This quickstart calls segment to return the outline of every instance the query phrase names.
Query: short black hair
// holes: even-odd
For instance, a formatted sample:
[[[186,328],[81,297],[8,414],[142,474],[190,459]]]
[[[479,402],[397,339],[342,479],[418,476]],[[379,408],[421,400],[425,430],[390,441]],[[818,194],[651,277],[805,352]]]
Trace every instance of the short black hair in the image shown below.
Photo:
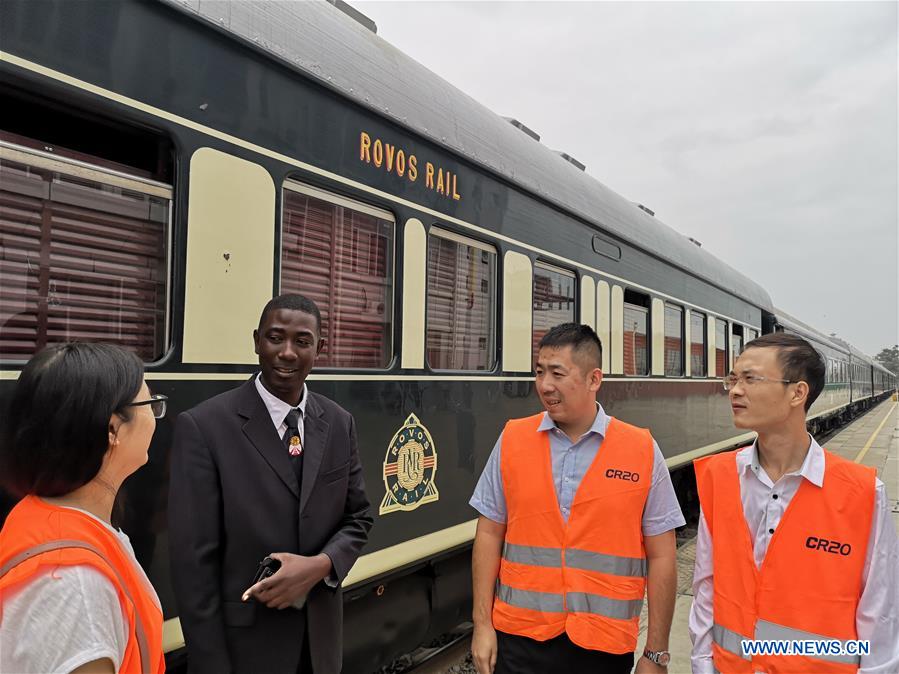
[[[574,353],[578,355],[584,363],[589,364],[590,369],[602,367],[602,347],[601,340],[593,329],[587,325],[570,322],[557,325],[544,334],[539,343],[538,350],[545,347],[556,348],[571,346]]]
[[[778,361],[781,367],[784,378],[791,381],[805,381],[809,387],[809,391],[805,406],[806,413],[825,387],[826,373],[826,366],[821,354],[806,340],[799,336],[792,333],[782,332],[773,332],[759,337],[745,344],[743,351],[752,348],[778,348]]]
[[[321,338],[321,328],[322,324],[320,311],[314,301],[301,294],[295,293],[286,293],[273,298],[266,304],[261,313],[257,330],[261,330],[266,318],[269,313],[280,309],[295,310],[301,311],[314,316],[316,321],[317,330]]]
[[[101,343],[71,342],[47,347],[30,359],[21,372],[10,399],[0,438],[0,474],[5,487],[13,494],[20,497],[30,494],[49,497],[64,495],[88,483],[99,473],[103,458],[109,447],[109,422],[112,415],[117,414],[127,421],[131,418],[132,409],[128,406],[140,392],[144,376],[143,364],[135,354],[120,347]]]

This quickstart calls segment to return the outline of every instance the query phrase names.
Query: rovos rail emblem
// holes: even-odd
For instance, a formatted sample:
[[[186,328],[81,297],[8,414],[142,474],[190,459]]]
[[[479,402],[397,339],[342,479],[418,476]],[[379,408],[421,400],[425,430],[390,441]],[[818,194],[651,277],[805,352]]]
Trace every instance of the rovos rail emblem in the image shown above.
[[[383,468],[383,476],[386,489],[386,493],[380,505],[379,514],[384,515],[398,510],[411,511],[424,504],[438,500],[439,495],[435,481],[437,465],[437,455],[436,448],[429,432],[414,414],[410,414],[402,426],[393,437],[388,447]]]

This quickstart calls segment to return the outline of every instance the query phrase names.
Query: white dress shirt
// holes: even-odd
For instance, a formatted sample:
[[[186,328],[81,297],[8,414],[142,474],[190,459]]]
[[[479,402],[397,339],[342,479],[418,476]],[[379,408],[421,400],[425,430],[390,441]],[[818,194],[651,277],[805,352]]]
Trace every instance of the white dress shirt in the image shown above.
[[[254,380],[256,388],[270,415],[273,424],[279,437],[283,438],[287,430],[285,419],[290,410],[295,409],[300,411],[301,417],[298,429],[301,441],[301,447],[305,447],[305,411],[308,398],[306,384],[302,386],[300,403],[294,407],[279,399],[266,389],[261,381],[261,373]],[[339,584],[333,567],[324,580],[326,585],[333,588]],[[301,608],[306,598],[302,597],[294,607]]]
[[[307,399],[307,386],[303,385],[299,404],[294,407],[279,399],[265,388],[261,381],[261,373],[255,377],[255,386],[269,413],[279,438],[283,438],[287,428],[285,419],[289,411],[293,409],[299,409],[301,416],[301,422],[298,428],[302,447],[306,446],[304,429],[305,411]]]
[[[856,614],[856,627],[859,640],[870,640],[870,654],[861,656],[859,674],[894,674],[899,671],[899,544],[894,526],[888,510],[885,489],[882,481],[876,478],[875,507],[862,579],[862,591]],[[825,470],[825,455],[818,443],[810,435],[810,446],[800,470],[785,474],[774,484],[759,463],[756,443],[739,451],[736,458],[744,515],[754,542],[754,558],[757,568],[763,562],[772,536],[803,479],[819,487],[823,485]],[[711,674],[716,671],[712,659],[713,593],[713,569],[712,542],[704,516],[700,511],[693,585],[693,601],[689,618],[689,629],[693,647],[691,659],[694,674]]]

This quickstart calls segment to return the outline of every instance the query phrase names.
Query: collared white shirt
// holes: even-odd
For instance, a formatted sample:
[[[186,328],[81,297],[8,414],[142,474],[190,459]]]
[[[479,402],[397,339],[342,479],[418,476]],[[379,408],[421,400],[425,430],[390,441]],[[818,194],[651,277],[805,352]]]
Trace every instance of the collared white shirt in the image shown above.
[[[863,588],[856,614],[858,640],[870,640],[870,654],[861,656],[860,674],[892,674],[899,671],[899,543],[887,505],[887,497],[882,480],[876,479],[875,507],[862,579]],[[756,443],[739,451],[736,457],[744,515],[752,538],[755,564],[761,566],[772,536],[803,479],[819,487],[823,485],[825,470],[825,452],[810,435],[810,447],[799,471],[785,474],[774,484],[759,463]],[[689,617],[689,629],[693,647],[691,659],[694,674],[711,674],[715,671],[712,659],[713,580],[712,543],[704,515],[701,511],[697,540],[693,587],[694,598]]]
[[[270,415],[279,438],[283,438],[287,428],[285,421],[286,416],[291,409],[299,409],[301,416],[301,421],[305,419],[305,411],[307,400],[307,388],[304,382],[299,404],[294,408],[268,391],[261,382],[261,374],[258,374],[254,381],[257,391],[262,399]],[[301,445],[305,448],[305,436],[304,423],[299,423],[299,430]]]
[[[285,419],[288,412],[292,409],[298,409],[301,414],[301,422],[298,429],[301,440],[301,446],[305,447],[305,432],[304,425],[306,405],[308,400],[307,387],[304,383],[299,404],[293,407],[276,397],[263,386],[260,373],[256,377],[254,381],[257,391],[265,404],[279,438],[283,438],[287,430]],[[332,564],[332,569],[324,580],[325,584],[332,588],[337,587],[338,583],[335,571]],[[303,606],[301,602],[297,608]]]

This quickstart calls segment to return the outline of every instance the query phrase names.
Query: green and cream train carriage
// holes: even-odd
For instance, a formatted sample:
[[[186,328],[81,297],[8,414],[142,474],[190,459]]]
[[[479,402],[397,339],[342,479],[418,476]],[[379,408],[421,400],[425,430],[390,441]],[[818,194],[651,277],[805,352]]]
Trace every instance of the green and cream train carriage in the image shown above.
[[[834,336],[829,336],[778,309],[775,309],[775,330],[797,334],[812,343],[822,356],[826,365],[826,381],[824,389],[809,411],[808,416],[809,427],[812,432],[822,432],[866,409],[892,391],[890,381],[896,382],[894,375],[848,343]]]
[[[163,601],[170,663],[178,663],[183,643],[169,581],[166,502],[171,416],[246,379],[255,370],[251,336],[261,307],[274,293],[299,290],[322,307],[327,345],[309,385],[347,408],[357,419],[367,490],[377,515],[370,542],[346,583],[346,672],[363,672],[466,619],[470,610],[469,555],[475,520],[467,501],[504,419],[537,411],[531,373],[534,344],[549,326],[568,319],[593,324],[605,344],[603,403],[611,414],[652,429],[672,469],[750,439],[734,432],[720,382],[743,342],[776,326],[772,305],[765,290],[586,174],[577,160],[544,147],[531,131],[496,116],[386,43],[367,26],[327,2],[269,3],[193,0],[64,1],[5,0],[0,6],[0,391],[8,393],[25,359],[47,343],[69,339],[107,340],[126,345],[142,355],[154,390],[170,396],[170,418],[160,424],[147,463],[125,486],[123,524]]]

